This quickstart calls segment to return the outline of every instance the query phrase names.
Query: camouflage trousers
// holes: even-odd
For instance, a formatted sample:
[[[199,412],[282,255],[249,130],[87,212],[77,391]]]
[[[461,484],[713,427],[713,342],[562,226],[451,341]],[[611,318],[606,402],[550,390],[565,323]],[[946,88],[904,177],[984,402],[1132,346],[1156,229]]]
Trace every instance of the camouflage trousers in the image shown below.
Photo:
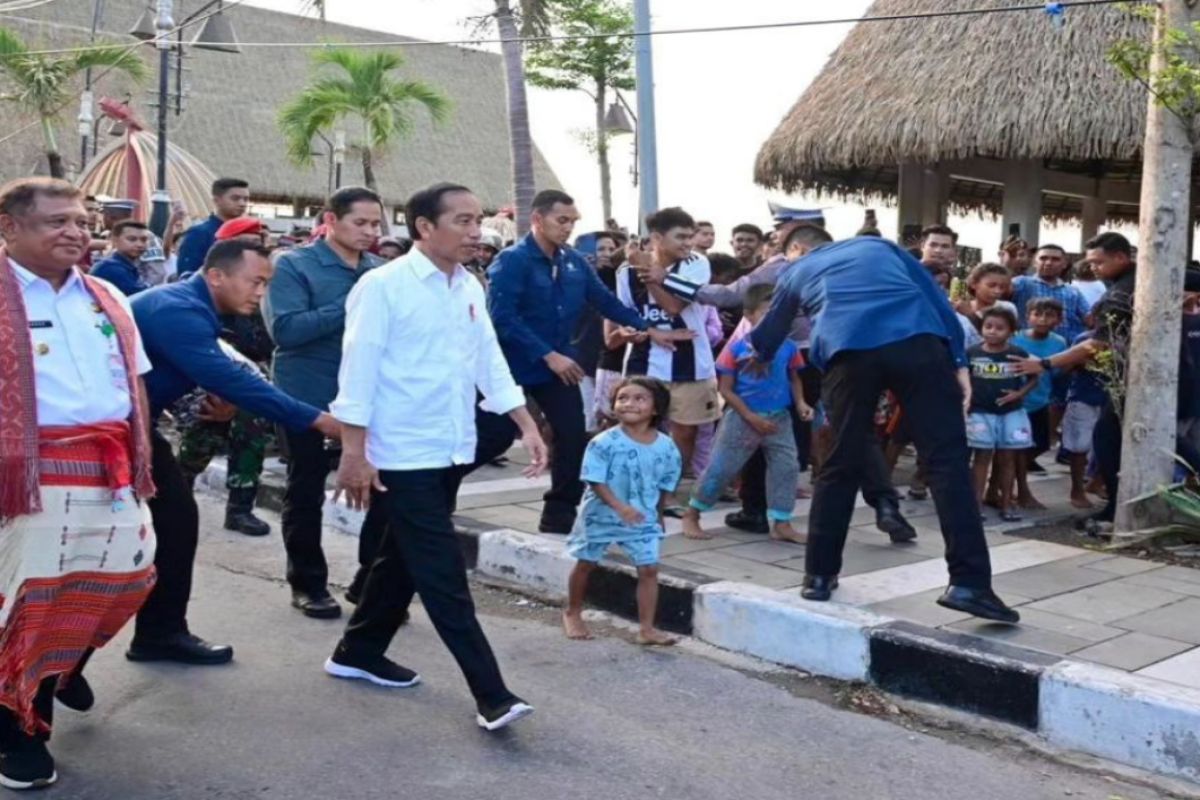
[[[222,423],[204,422],[193,418],[179,425],[181,437],[178,461],[190,486],[197,475],[202,474],[214,456],[224,453],[228,455],[227,489],[240,489],[257,488],[263,467],[265,452],[273,434],[271,424],[241,410],[231,421]]]

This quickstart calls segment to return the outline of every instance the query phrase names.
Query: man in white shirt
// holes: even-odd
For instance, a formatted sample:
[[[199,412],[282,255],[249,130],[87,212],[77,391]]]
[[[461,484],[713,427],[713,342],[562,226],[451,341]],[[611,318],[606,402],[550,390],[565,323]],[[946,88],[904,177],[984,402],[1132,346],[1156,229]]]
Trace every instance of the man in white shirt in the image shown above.
[[[143,603],[154,584],[155,537],[146,503],[156,491],[151,477],[148,406],[141,377],[151,369],[127,301],[110,283],[82,274],[77,267],[90,245],[89,220],[81,192],[66,181],[34,178],[14,181],[0,189],[0,410],[0,598],[0,673],[7,677],[0,684],[0,786],[30,790],[56,781],[54,760],[46,749],[55,697],[75,710],[88,710],[95,699],[80,672],[92,650],[110,640]]]
[[[459,471],[475,461],[475,391],[484,395],[483,409],[512,417],[532,458],[527,476],[539,475],[546,466],[547,452],[502,353],[487,310],[483,288],[461,264],[473,256],[481,236],[482,207],[467,187],[441,183],[414,194],[405,211],[415,247],[406,255],[365,275],[349,295],[338,394],[329,410],[343,425],[343,452],[337,478],[338,490],[346,493],[352,507],[360,508],[372,501],[387,504],[388,527],[364,585],[362,596],[339,644],[324,666],[328,674],[393,687],[413,687],[421,677],[384,657],[415,588],[437,632],[459,664],[478,706],[477,724],[494,731],[534,711],[506,687],[489,644],[477,620],[451,515]]]

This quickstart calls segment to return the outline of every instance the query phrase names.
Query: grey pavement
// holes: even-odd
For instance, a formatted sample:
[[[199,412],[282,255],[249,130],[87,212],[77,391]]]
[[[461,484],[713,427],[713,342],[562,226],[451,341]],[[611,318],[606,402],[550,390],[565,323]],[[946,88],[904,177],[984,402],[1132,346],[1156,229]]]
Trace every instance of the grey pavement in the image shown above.
[[[934,734],[917,718],[903,725],[832,706],[826,684],[783,671],[759,671],[729,657],[712,658],[696,645],[652,652],[633,645],[624,632],[606,628],[594,643],[568,642],[558,631],[555,611],[495,590],[476,588],[483,620],[512,687],[537,706],[537,714],[505,733],[489,735],[476,728],[464,683],[421,612],[399,636],[390,655],[421,671],[426,681],[414,690],[386,690],[329,678],[320,670],[344,623],[307,620],[288,606],[277,515],[266,513],[276,530],[263,540],[217,530],[221,507],[213,499],[201,498],[203,529],[191,622],[196,633],[237,646],[236,663],[223,667],[130,664],[122,656],[128,630],[93,659],[89,674],[100,700],[86,716],[60,710],[52,747],[59,761],[60,783],[44,796],[93,800],[147,798],[412,798],[418,800],[683,798],[725,800],[729,797],[930,800],[1059,800],[1064,797],[1141,800],[1165,796],[1151,788],[1063,765],[1016,746],[954,730]],[[347,535],[326,536],[335,582],[344,584],[353,569],[356,542]]]

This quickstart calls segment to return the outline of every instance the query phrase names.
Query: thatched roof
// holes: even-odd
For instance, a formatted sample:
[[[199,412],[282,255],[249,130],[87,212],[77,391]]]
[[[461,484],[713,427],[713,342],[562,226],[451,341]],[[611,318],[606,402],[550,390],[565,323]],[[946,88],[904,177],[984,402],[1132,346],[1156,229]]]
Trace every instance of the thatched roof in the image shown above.
[[[380,187],[388,203],[401,203],[416,189],[442,179],[471,185],[486,205],[510,205],[510,167],[502,60],[499,55],[451,46],[403,46],[408,38],[241,5],[227,10],[241,40],[257,42],[351,42],[395,40],[407,59],[404,74],[439,87],[452,101],[450,119],[436,127],[419,113],[413,134],[375,164]],[[184,80],[189,90],[182,115],[169,117],[169,139],[201,160],[213,173],[243,177],[251,182],[255,199],[319,201],[328,194],[328,158],[317,155],[312,168],[298,168],[287,159],[284,143],[276,124],[277,109],[300,89],[312,73],[307,48],[246,48],[238,55],[187,48]],[[0,17],[0,26],[10,28],[33,46],[68,47],[86,43],[93,9],[91,0],[68,0]],[[9,178],[44,171],[40,132],[35,125],[21,135],[0,143],[0,177]],[[141,48],[153,78],[139,87],[109,76],[98,85],[96,93],[121,99],[132,91],[134,108],[153,132],[155,112],[151,105],[157,85],[157,53],[147,46]],[[145,0],[105,0],[101,40],[133,43],[128,32],[146,6]],[[66,161],[77,166],[80,156],[76,106],[67,109],[58,128],[60,149]],[[352,152],[346,156],[343,184],[362,183],[361,165]],[[535,168],[540,186],[559,185],[541,153],[535,153]],[[0,137],[29,122],[1,105],[7,116]],[[176,20],[199,7],[199,0],[175,0]],[[348,141],[353,145],[356,132],[347,130]]]
[[[756,181],[767,188],[841,196],[893,197],[900,162],[934,164],[975,158],[1040,159],[1053,169],[1119,179],[1137,179],[1147,98],[1143,89],[1123,78],[1106,60],[1107,51],[1117,39],[1145,35],[1145,25],[1115,6],[1068,7],[1061,31],[1040,11],[857,24],[761,149],[756,163]],[[1012,7],[1012,0],[877,0],[865,16],[933,12],[958,7]],[[952,202],[959,207],[996,209],[1000,192],[952,181]]]

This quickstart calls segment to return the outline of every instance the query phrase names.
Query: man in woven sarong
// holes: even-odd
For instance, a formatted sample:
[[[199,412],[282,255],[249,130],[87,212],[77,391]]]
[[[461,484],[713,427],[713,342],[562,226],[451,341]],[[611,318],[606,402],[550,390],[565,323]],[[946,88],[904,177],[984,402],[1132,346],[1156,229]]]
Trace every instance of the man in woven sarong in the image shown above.
[[[76,269],[91,241],[82,192],[63,180],[32,178],[13,181],[0,189],[0,369],[0,785],[13,789],[38,788],[56,781],[55,764],[47,749],[55,694],[69,706],[82,710],[91,704],[91,693],[79,672],[91,649],[106,644],[139,609],[154,584],[155,539],[146,502],[153,494],[147,404],[140,376],[151,370],[126,299],[110,285]]]

